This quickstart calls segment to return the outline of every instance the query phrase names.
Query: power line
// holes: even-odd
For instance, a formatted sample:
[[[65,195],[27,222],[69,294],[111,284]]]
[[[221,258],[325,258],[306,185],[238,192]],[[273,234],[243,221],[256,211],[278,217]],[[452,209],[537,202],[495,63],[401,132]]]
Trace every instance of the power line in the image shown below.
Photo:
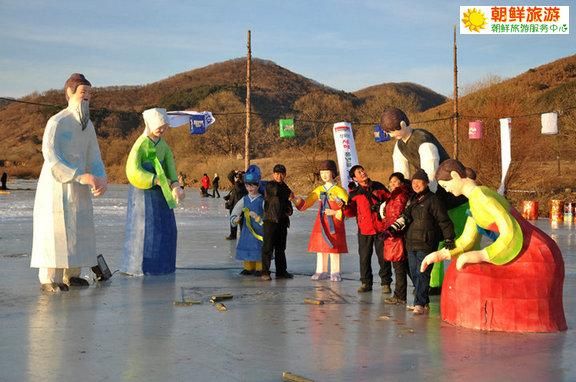
[[[51,107],[61,108],[65,108],[67,106],[61,105],[49,104],[33,102],[21,100],[16,99],[7,97],[0,97],[0,100],[8,101],[9,102],[26,104],[42,106]]]

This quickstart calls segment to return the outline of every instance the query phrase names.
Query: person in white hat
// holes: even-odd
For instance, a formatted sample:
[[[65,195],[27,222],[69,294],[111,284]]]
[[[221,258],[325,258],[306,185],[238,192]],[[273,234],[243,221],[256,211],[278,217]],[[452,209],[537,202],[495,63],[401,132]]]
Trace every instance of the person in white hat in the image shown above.
[[[42,149],[44,161],[37,187],[33,215],[33,238],[31,264],[31,268],[39,268],[39,278],[42,290],[48,292],[67,291],[69,286],[89,286],[88,281],[80,276],[82,267],[91,267],[97,265],[95,233],[93,215],[92,196],[101,196],[107,190],[107,180],[94,127],[89,118],[89,105],[91,84],[82,74],[73,73],[65,84],[64,89],[69,106],[49,119],[43,136]]]
[[[136,140],[127,159],[126,172],[130,185],[129,189],[126,234],[121,271],[131,275],[141,275],[145,274],[156,275],[173,273],[175,269],[176,255],[177,231],[173,209],[184,196],[184,191],[179,182],[173,155],[171,149],[162,137],[169,127],[168,116],[165,109],[155,108],[143,111],[145,125],[144,134]]]

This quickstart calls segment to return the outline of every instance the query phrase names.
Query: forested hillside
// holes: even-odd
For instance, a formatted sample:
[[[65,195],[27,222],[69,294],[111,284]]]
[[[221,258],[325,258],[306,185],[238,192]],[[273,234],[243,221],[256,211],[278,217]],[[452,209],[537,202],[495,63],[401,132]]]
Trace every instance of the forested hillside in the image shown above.
[[[350,121],[354,123],[356,143],[360,160],[375,178],[384,179],[392,171],[391,158],[393,142],[378,144],[373,141],[373,124],[378,122],[381,110],[387,106],[396,106],[407,112],[415,127],[424,128],[436,134],[449,152],[453,153],[453,101],[421,85],[410,83],[389,83],[376,85],[350,93],[336,90],[290,71],[270,61],[257,59],[252,61],[252,117],[251,156],[267,176],[275,162],[284,161],[289,170],[289,177],[295,188],[305,190],[315,181],[314,174],[319,160],[335,157],[331,130],[333,122]],[[572,167],[576,153],[576,56],[570,56],[537,68],[531,68],[519,76],[496,83],[477,84],[476,90],[459,99],[459,158],[480,171],[480,178],[485,184],[496,185],[500,180],[499,118],[512,117],[513,162],[509,179],[509,187],[533,189],[571,186],[575,184]],[[243,166],[245,115],[245,59],[235,59],[182,73],[147,85],[116,87],[100,87],[93,83],[92,114],[110,179],[114,182],[126,182],[123,166],[132,143],[143,128],[142,111],[151,107],[164,107],[170,110],[208,110],[213,112],[217,120],[204,135],[191,135],[183,129],[173,129],[165,136],[175,153],[179,170],[187,174],[190,180],[198,179],[204,172],[221,174]],[[42,162],[41,141],[46,120],[60,108],[4,101],[0,103],[0,159],[15,176],[37,176]],[[540,135],[540,112],[560,111],[560,136],[544,136]],[[41,104],[65,105],[63,90],[50,90],[40,94],[32,94],[19,100]],[[279,118],[295,118],[297,137],[292,140],[281,140],[278,133]],[[471,141],[467,138],[468,122],[477,119],[484,121],[485,130],[483,140]]]

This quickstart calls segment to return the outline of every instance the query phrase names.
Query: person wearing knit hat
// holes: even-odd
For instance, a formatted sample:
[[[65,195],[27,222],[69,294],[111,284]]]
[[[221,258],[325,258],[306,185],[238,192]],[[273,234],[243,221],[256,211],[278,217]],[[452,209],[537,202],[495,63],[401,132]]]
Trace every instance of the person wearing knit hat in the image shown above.
[[[244,276],[253,275],[257,277],[262,276],[262,259],[261,254],[262,250],[263,234],[264,197],[259,191],[261,176],[261,172],[259,167],[251,164],[243,175],[244,183],[247,194],[240,199],[232,209],[230,217],[230,222],[232,226],[236,226],[241,225],[240,234],[236,248],[236,259],[243,261],[243,269],[239,274]]]
[[[50,118],[46,126],[42,142],[42,152],[44,161],[37,187],[34,209],[32,254],[30,267],[39,269],[39,278],[42,290],[48,292],[68,291],[69,286],[89,286],[88,280],[80,277],[82,267],[92,267],[97,265],[95,230],[93,216],[92,197],[102,196],[107,191],[107,178],[94,127],[89,118],[89,103],[91,96],[91,84],[81,73],[73,73],[65,83],[64,90],[69,106]]]
[[[286,167],[282,164],[276,164],[273,168],[273,180],[268,181],[266,185],[265,196],[264,227],[262,254],[262,280],[267,281],[271,280],[270,271],[271,260],[274,258],[276,270],[276,279],[292,279],[293,275],[287,271],[287,266],[285,250],[286,249],[287,233],[290,223],[289,217],[292,215],[293,211],[292,205],[290,201],[294,196],[291,190],[285,182],[286,174]]]
[[[151,108],[142,113],[145,124],[144,132],[135,142],[128,156],[126,167],[126,174],[129,181],[128,206],[125,242],[121,268],[122,273],[138,276],[145,274],[154,275],[169,274],[175,271],[177,235],[177,229],[173,209],[184,197],[184,191],[179,182],[173,154],[166,141],[162,138],[169,126],[166,110],[162,108]]]
[[[412,180],[420,180],[427,183],[427,184],[430,182],[427,174],[423,169],[418,169],[414,174],[412,177]]]
[[[276,164],[273,169],[273,173],[277,173],[286,174],[286,167],[282,164]]]
[[[446,247],[454,247],[455,232],[453,224],[448,215],[447,209],[439,197],[428,188],[429,179],[424,170],[417,170],[413,176],[411,183],[414,193],[409,200],[401,216],[387,228],[386,232],[394,236],[401,232],[405,231],[405,243],[410,273],[415,287],[414,305],[410,307],[415,315],[424,314],[428,310],[429,299],[431,266],[421,271],[421,264],[427,255],[437,250],[439,243],[443,240]]]
[[[348,200],[348,193],[334,181],[338,174],[336,163],[332,160],[322,161],[319,167],[321,180],[325,183],[315,188],[305,199],[297,197],[292,201],[298,210],[303,211],[315,204],[319,207],[308,245],[308,251],[317,254],[317,261],[316,270],[311,279],[315,281],[329,279],[333,281],[341,281],[340,253],[348,253],[344,220],[342,210],[343,206]],[[328,260],[330,260],[330,273],[328,273]]]

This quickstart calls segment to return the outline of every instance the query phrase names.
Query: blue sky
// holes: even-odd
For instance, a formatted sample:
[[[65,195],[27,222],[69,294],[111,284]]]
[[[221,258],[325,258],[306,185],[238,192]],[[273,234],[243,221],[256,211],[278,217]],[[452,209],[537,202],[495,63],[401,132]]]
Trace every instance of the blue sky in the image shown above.
[[[452,41],[453,25],[458,23],[459,5],[571,5],[571,35],[500,36],[496,35],[458,35],[459,86],[465,86],[492,76],[513,77],[529,69],[576,53],[574,14],[576,7],[572,1],[488,1],[330,0],[201,0],[175,1],[141,0],[62,1],[58,0],[0,0],[0,96],[20,97],[32,92],[60,88],[71,72],[82,72],[95,86],[138,85],[157,81],[178,73],[246,55],[246,30],[252,29],[252,56],[270,60],[283,67],[337,89],[351,91],[386,82],[415,82],[445,95],[452,95],[453,68]]]

